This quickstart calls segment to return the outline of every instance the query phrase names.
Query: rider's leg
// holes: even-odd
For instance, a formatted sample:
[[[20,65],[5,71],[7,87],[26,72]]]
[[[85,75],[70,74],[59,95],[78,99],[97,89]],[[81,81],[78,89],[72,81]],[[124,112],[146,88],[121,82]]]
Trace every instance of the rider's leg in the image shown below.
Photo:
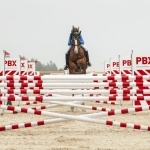
[[[89,56],[88,51],[85,46],[86,45],[82,45],[83,49],[84,47],[86,59],[87,61],[87,65],[90,66],[91,66],[91,64],[89,60]]]
[[[68,59],[69,56],[70,46],[65,55],[66,64],[64,68],[64,70],[67,70],[69,66],[69,57]]]

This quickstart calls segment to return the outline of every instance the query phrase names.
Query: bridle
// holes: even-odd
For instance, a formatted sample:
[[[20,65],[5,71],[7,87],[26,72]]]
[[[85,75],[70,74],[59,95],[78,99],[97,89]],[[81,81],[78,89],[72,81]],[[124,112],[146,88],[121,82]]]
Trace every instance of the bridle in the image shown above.
[[[72,33],[71,36],[72,46],[75,54],[78,54],[80,47],[81,44],[80,43],[79,37],[80,39],[80,33],[76,34]],[[74,43],[73,41],[74,39]]]
[[[72,33],[71,36],[71,42],[73,40],[77,40],[78,42],[78,44],[76,44],[72,42],[72,46],[80,46],[81,45],[80,42],[79,37],[80,39],[80,33],[74,34],[76,33]]]

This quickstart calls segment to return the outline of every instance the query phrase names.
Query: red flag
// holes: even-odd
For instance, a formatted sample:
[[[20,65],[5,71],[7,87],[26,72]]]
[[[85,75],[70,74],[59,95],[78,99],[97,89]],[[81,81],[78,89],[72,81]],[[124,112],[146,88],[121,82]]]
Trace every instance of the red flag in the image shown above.
[[[2,52],[4,52],[4,56],[10,56],[10,53],[5,50]]]
[[[27,59],[23,56],[18,55],[20,56],[20,60],[25,60]]]

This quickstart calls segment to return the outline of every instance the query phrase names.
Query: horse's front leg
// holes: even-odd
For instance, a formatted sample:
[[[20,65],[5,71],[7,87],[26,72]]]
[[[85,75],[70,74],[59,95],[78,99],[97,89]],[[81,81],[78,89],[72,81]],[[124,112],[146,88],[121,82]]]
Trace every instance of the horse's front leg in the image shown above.
[[[78,70],[81,72],[79,73],[85,74],[86,72],[86,61],[83,57],[81,60],[80,58],[77,62],[77,64]]]
[[[69,74],[75,74],[76,73],[77,65],[73,62],[70,61],[69,64]]]

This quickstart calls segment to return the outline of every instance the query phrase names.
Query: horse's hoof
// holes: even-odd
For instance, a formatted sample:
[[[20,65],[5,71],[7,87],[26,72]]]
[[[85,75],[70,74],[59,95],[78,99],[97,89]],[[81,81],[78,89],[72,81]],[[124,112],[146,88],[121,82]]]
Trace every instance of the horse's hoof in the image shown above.
[[[74,112],[74,107],[71,107],[71,112]]]

